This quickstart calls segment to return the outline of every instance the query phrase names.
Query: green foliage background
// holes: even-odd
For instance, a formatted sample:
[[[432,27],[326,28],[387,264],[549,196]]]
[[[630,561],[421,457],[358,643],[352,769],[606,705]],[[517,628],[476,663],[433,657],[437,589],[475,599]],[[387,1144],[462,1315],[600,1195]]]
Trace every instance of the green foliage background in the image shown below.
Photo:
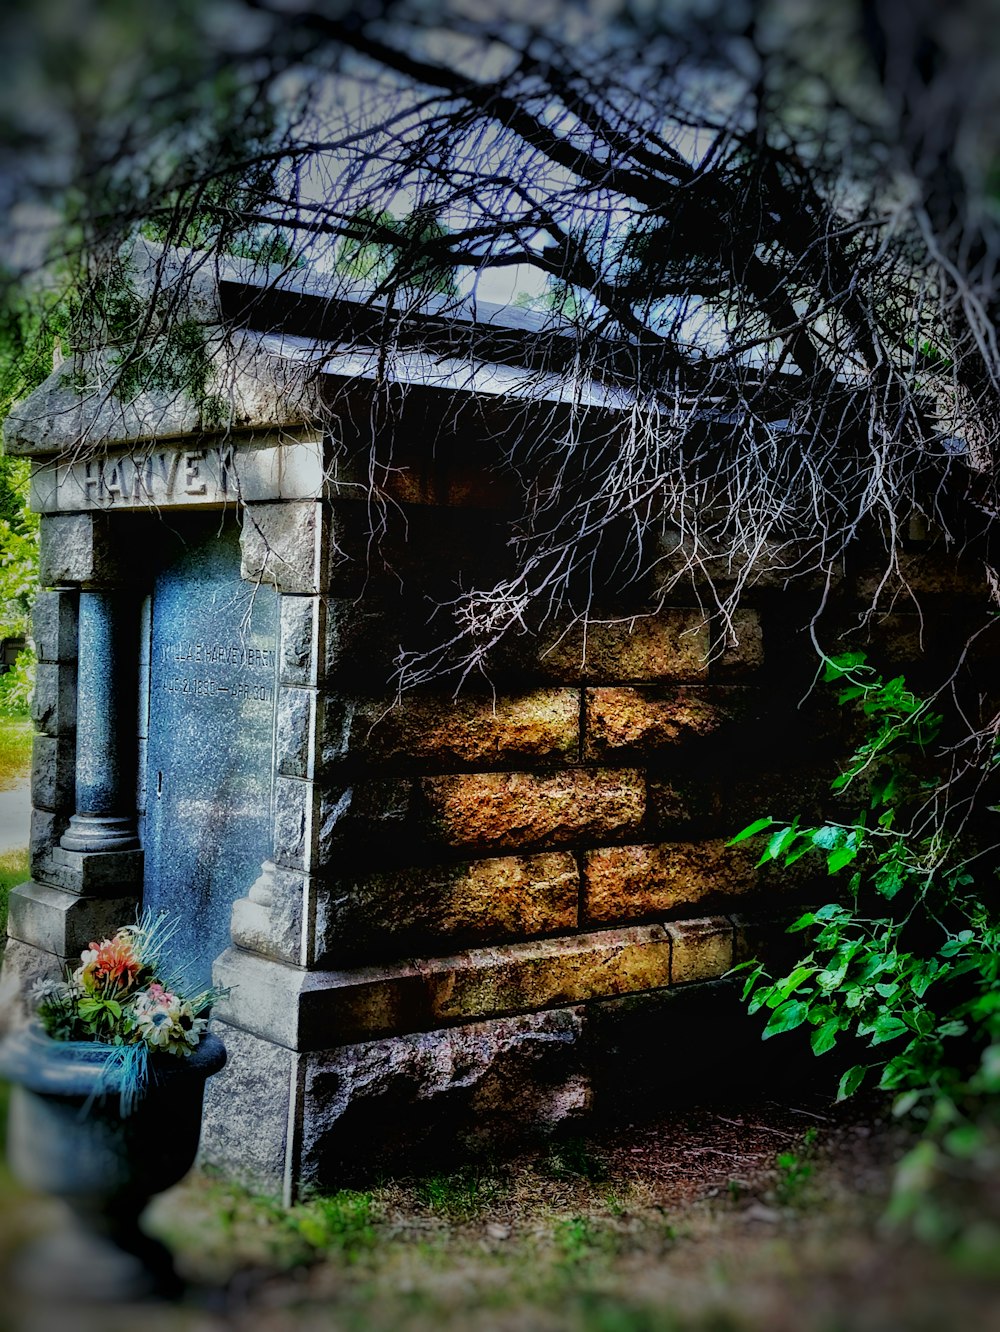
[[[747,961],[744,997],[750,1012],[766,1014],[763,1039],[799,1029],[808,1030],[811,1049],[817,1057],[847,1046],[837,1097],[843,1099],[872,1083],[893,1097],[893,1113],[922,1125],[921,1142],[901,1163],[892,1215],[944,1236],[958,1224],[931,1201],[937,1174],[976,1158],[992,1158],[1000,1141],[1000,930],[995,907],[997,871],[989,829],[963,823],[960,791],[948,792],[949,751],[940,715],[899,677],[886,680],[869,667],[862,652],[827,659],[824,680],[837,688],[838,703],[861,713],[866,731],[832,788],[859,792],[861,806],[853,821],[809,826],[761,817],[732,840],[768,836],[760,860],[789,866],[805,856],[823,861],[830,876],[845,881],[830,901],[801,915],[788,929],[811,938],[811,944],[784,975],[773,979],[763,961]]]

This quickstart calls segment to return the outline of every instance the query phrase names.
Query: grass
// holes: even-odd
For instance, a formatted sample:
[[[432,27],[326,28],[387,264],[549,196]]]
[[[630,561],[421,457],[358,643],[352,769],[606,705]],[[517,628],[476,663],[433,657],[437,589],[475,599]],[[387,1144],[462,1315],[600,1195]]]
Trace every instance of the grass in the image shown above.
[[[742,1195],[732,1199],[725,1190],[726,1172],[744,1137],[724,1119],[714,1139],[689,1133],[684,1122],[663,1121],[659,1152],[650,1157],[649,1137],[567,1141],[511,1161],[381,1182],[366,1192],[343,1191],[286,1209],[209,1176],[196,1176],[152,1207],[152,1229],[169,1242],[196,1289],[255,1293],[236,1308],[241,1329],[350,1332],[848,1332],[925,1332],[979,1325],[997,1290],[973,1284],[938,1254],[884,1241],[878,1226],[888,1187],[888,1156],[873,1137],[856,1137],[851,1123],[818,1131],[788,1117],[751,1140],[741,1165]],[[693,1153],[712,1166],[696,1191],[674,1183]],[[778,1161],[770,1144],[778,1132],[788,1144]],[[871,1314],[865,1323],[854,1320],[859,1307]]]
[[[30,774],[33,729],[30,718],[22,715],[0,715],[0,790],[9,790]]]
[[[205,1171],[153,1202],[147,1226],[171,1246],[191,1287],[176,1321],[150,1323],[157,1332],[187,1332],[223,1325],[249,1332],[546,1332],[883,1332],[941,1332],[993,1325],[986,1316],[1000,1288],[949,1264],[939,1252],[884,1239],[879,1222],[888,1194],[890,1161],[905,1144],[897,1124],[859,1135],[846,1111],[818,1132],[768,1102],[752,1114],[692,1118],[664,1115],[650,1130],[633,1124],[501,1161],[490,1159],[457,1170],[381,1181],[366,1191],[343,1190],[283,1208],[277,1200],[252,1194]],[[0,1241],[59,1222],[0,1173]],[[774,1190],[794,1174],[790,1205],[775,1206]],[[742,1196],[730,1198],[725,1186],[736,1160]],[[808,1206],[803,1206],[797,1181],[808,1163]],[[776,1162],[774,1136],[783,1137],[788,1163]],[[203,1321],[209,1310],[226,1322]]]
[[[30,775],[33,724],[27,716],[0,714],[0,791],[8,790]],[[28,849],[17,849],[0,854],[0,957],[2,953],[6,930],[9,892],[13,887],[29,878]]]
[[[19,849],[0,854],[0,950],[2,950],[2,942],[6,929],[9,893],[13,887],[24,882],[30,877],[28,849]]]

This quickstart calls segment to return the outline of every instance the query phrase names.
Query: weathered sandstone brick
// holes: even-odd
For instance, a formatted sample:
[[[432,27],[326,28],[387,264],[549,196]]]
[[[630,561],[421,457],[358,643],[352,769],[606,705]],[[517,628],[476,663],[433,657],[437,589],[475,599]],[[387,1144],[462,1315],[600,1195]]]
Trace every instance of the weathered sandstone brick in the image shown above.
[[[343,874],[344,856],[381,854],[398,846],[411,846],[418,835],[412,816],[414,779],[403,777],[354,780],[350,785],[339,785],[321,790],[318,811],[317,865]]]
[[[482,942],[577,928],[579,874],[575,858],[567,853],[549,853],[528,857],[503,857],[429,868],[407,868],[368,875],[356,880],[338,880],[318,898],[316,916],[316,945],[318,959],[384,955],[432,946],[443,941]]]
[[[682,686],[668,689],[653,687],[590,688],[586,691],[585,758],[598,760],[613,755],[640,753],[710,736],[753,713],[758,700],[757,691],[743,687]]]
[[[729,847],[722,841],[682,842],[601,848],[584,854],[584,918],[587,923],[622,921],[670,911],[710,899],[719,900],[744,894],[755,887],[757,850],[748,850],[745,846]]]
[[[648,785],[648,808],[652,825],[662,833],[677,835],[679,829],[686,830],[679,835],[691,836],[689,829],[713,827],[717,811],[717,799],[713,785],[700,776],[691,776],[684,774],[673,774],[668,778],[650,778]]]
[[[760,613],[752,609],[740,609],[733,613],[731,630],[722,639],[722,652],[712,664],[712,678],[725,679],[736,679],[751,675],[764,665],[764,645]]]
[[[529,947],[493,950],[492,955],[482,952],[475,957],[476,965],[428,974],[430,1006],[435,1017],[445,1020],[531,1010],[669,985],[670,971],[670,940],[662,927],[654,925],[541,941]]]
[[[700,609],[670,608],[656,615],[615,622],[590,624],[585,632],[576,628],[549,645],[541,644],[539,651],[539,668],[550,678],[566,681],[587,680],[612,682],[674,680],[704,680],[708,675],[709,628]]]
[[[508,764],[513,757],[520,762],[577,756],[579,737],[579,694],[573,689],[551,689],[495,699],[463,696],[456,699],[410,695],[392,708],[373,703],[356,707],[350,726],[349,753],[372,761],[409,760],[439,764],[459,763],[492,766]]]
[[[856,596],[866,604],[878,600],[884,607],[909,595],[946,597],[953,600],[984,601],[988,594],[982,566],[974,557],[963,557],[954,551],[939,549],[933,550],[897,552],[895,566],[891,569],[876,561],[858,575],[855,585]]]
[[[793,578],[796,586],[812,588],[823,585],[826,576],[818,570],[808,570],[809,550],[807,544],[788,540],[763,541],[751,557],[748,552],[727,547],[724,542],[701,540],[696,547],[677,527],[669,526],[659,533],[653,545],[653,551],[661,584],[673,586],[679,575],[685,581],[693,580],[702,583],[731,584],[738,578],[748,587],[783,589]],[[842,564],[837,563],[832,571],[835,582],[843,578]],[[709,524],[722,518],[721,511],[706,515]]]
[[[522,772],[480,773],[425,778],[421,784],[434,832],[453,846],[522,846],[563,844],[582,838],[602,838],[639,830],[645,813],[646,791],[644,774],[634,769],[570,769],[552,774],[540,775]]]
[[[715,979],[725,974],[733,964],[733,925],[727,918],[722,916],[670,923],[665,928],[672,941],[671,983],[675,985],[693,981]]]

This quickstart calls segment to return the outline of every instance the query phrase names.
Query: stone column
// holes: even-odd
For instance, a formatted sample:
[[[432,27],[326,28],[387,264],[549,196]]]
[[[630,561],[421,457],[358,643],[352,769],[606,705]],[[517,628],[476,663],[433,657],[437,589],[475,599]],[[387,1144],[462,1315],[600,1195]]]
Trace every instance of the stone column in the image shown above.
[[[34,605],[34,634],[39,660],[33,715],[38,731],[34,743],[32,783],[31,879],[10,891],[7,941],[0,987],[0,1023],[20,1020],[32,1007],[26,997],[35,979],[63,976],[67,965],[77,965],[81,950],[134,918],[143,887],[143,855],[136,838],[134,764],[138,741],[134,699],[138,662],[137,603],[141,586],[141,541],[130,542],[127,558],[117,553],[105,514],[50,514],[42,517],[40,579],[43,588]]]
[[[79,628],[75,810],[60,844],[67,850],[89,852],[135,850],[139,845],[135,815],[135,688],[137,653],[133,596],[120,590],[81,590],[79,604]]]

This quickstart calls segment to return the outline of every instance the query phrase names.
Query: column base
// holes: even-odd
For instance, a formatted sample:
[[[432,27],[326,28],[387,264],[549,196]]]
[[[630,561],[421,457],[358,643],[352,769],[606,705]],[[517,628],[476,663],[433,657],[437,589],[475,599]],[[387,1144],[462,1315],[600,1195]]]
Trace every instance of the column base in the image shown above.
[[[66,831],[60,840],[60,845],[67,850],[78,851],[121,851],[138,849],[140,844],[134,819],[124,816],[99,815],[83,813],[73,815]]]

